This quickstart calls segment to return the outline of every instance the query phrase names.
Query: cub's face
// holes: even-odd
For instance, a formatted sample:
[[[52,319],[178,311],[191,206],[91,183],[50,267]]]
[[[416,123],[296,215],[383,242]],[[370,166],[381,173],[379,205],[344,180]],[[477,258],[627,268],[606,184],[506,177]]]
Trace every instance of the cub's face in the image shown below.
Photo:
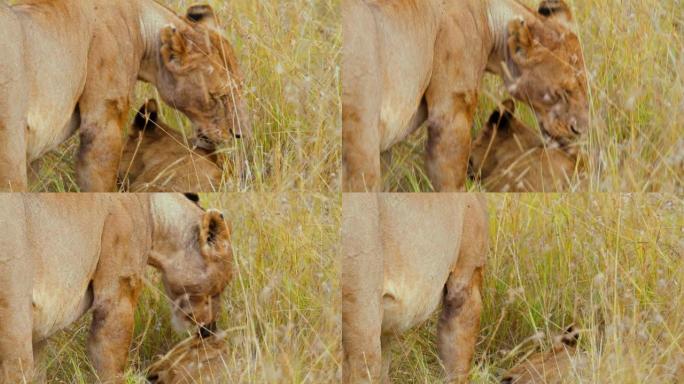
[[[571,326],[561,335],[551,351],[537,353],[525,359],[522,363],[508,371],[501,379],[501,384],[561,383],[572,374],[573,364],[578,365],[585,356],[577,352],[578,332]]]
[[[478,178],[486,178],[498,169],[511,164],[499,164],[501,157],[509,157],[513,154],[521,152],[520,145],[527,147],[541,145],[541,140],[537,137],[532,129],[522,124],[514,115],[515,105],[512,100],[506,100],[500,108],[492,112],[487,122],[473,142],[471,147],[470,168],[471,176]]]

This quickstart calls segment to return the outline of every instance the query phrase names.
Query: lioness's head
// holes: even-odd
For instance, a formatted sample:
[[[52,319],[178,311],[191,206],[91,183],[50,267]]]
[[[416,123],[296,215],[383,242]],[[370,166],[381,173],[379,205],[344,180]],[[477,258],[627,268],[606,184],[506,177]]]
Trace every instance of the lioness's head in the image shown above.
[[[586,132],[589,118],[588,90],[583,55],[579,39],[572,27],[572,17],[568,6],[561,0],[544,0],[538,10],[539,18],[532,20],[512,20],[508,27],[508,47],[509,57],[508,64],[512,78],[507,80],[508,91],[516,98],[530,104],[534,109],[543,130],[553,137],[562,141],[568,141]]]
[[[504,374],[501,380],[501,384],[513,384],[554,383],[561,384],[568,375],[572,373],[573,365],[573,358],[577,364],[584,357],[577,353],[578,331],[573,327],[569,327],[564,334],[560,336],[550,351],[536,353],[528,357],[521,363]]]
[[[189,8],[182,25],[165,27],[161,32],[161,58],[163,67],[157,87],[162,98],[165,102],[187,115],[194,125],[196,135],[201,136],[216,144],[225,142],[232,137],[247,137],[252,133],[245,100],[242,93],[242,79],[232,47],[228,41],[221,34],[212,8],[207,5],[196,5]]]
[[[221,306],[220,296],[230,281],[231,275],[232,254],[230,229],[222,213],[216,210],[204,210],[197,205],[199,199],[196,195],[188,194],[186,199],[174,194],[154,194],[153,203],[155,220],[153,248],[148,262],[161,271],[166,292],[173,304],[173,327],[180,332],[197,326],[213,331]]]

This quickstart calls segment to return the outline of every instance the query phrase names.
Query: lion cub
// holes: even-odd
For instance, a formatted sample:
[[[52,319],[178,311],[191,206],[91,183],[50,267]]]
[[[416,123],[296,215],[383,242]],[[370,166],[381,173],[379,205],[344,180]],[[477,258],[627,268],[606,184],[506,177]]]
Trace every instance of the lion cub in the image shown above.
[[[190,148],[183,136],[161,121],[158,116],[159,107],[155,98],[146,102],[137,113],[133,123],[123,152],[118,174],[120,183],[125,190],[132,192],[211,192],[219,189],[222,181],[223,169],[218,165],[214,147],[204,148],[196,147]]]
[[[193,383],[214,384],[228,383],[228,374],[224,361],[227,352],[226,331],[221,331],[211,335],[196,334],[182,341],[175,346],[165,355],[161,357],[148,368],[147,380],[152,384],[189,384]]]
[[[563,383],[577,366],[583,363],[586,358],[585,354],[578,351],[577,344],[579,332],[571,326],[558,339],[551,351],[536,353],[526,358],[522,363],[508,371],[503,377],[501,381],[502,384],[558,384]]]
[[[506,100],[501,108],[493,112],[485,126],[474,141],[471,150],[470,166],[475,178],[480,180],[486,190],[492,192],[549,192],[562,191],[568,188],[575,175],[577,159],[562,148],[546,146],[538,132],[526,126],[514,117],[515,103],[511,100]]]

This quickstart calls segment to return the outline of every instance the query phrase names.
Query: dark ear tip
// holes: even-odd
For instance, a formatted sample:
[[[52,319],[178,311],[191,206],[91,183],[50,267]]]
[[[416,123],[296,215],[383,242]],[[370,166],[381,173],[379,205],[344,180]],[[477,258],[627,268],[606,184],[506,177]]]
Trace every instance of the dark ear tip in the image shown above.
[[[197,204],[199,203],[200,199],[198,194],[194,193],[185,193],[184,196],[191,201]]]
[[[566,345],[572,347],[576,346],[579,339],[579,333],[575,328],[573,324],[566,329],[562,338],[561,337],[561,342]]]
[[[493,127],[498,125],[501,119],[501,114],[500,110],[496,109],[498,110],[494,110],[490,116],[487,124]]]
[[[545,6],[541,6],[538,10],[538,13],[546,17],[551,16],[553,12],[552,11],[551,9]]]
[[[196,4],[198,5],[193,5],[188,8],[187,13],[187,18],[194,22],[198,22],[202,20],[206,17],[210,16],[214,14],[213,10],[211,6],[207,4]]]

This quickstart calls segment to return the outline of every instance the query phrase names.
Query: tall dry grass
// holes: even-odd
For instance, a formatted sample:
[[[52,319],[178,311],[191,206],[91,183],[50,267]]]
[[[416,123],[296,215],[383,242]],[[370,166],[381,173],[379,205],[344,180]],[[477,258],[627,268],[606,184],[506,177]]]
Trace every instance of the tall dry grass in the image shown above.
[[[679,0],[568,0],[574,12],[585,54],[590,83],[592,120],[589,134],[580,144],[589,159],[584,183],[577,182],[572,186],[572,190],[615,192],[644,192],[657,191],[682,193],[684,189],[684,4]],[[386,190],[401,191],[428,191],[432,189],[424,167],[424,150],[427,136],[424,129],[405,142],[392,149],[390,162],[386,162],[384,184]],[[508,97],[498,79],[488,75],[481,93],[479,108],[473,130],[477,133],[498,103]],[[536,124],[531,113],[519,105],[518,109],[527,123]],[[532,0],[520,0],[527,5],[535,8],[540,1]],[[478,185],[469,185],[469,189],[479,189]]]
[[[502,371],[519,362],[527,352],[548,349],[554,336],[573,323],[582,330],[579,346],[588,356],[587,363],[566,374],[566,383],[684,383],[684,313],[681,309],[684,291],[684,200],[670,195],[624,195],[610,194],[576,195],[531,194],[527,195],[489,195],[490,217],[490,243],[484,287],[482,326],[471,380],[475,383],[498,383]],[[435,348],[436,315],[431,321],[407,334],[393,350],[391,376],[397,383],[440,383],[441,371]]]
[[[340,367],[340,308],[337,257],[338,252],[340,203],[338,198],[329,198],[321,195],[291,194],[210,194],[202,197],[202,206],[221,208],[233,226],[234,278],[223,297],[224,307],[219,323],[219,328],[227,330],[228,347],[224,365],[231,383],[329,383],[338,380]],[[128,383],[144,383],[145,369],[157,355],[163,354],[185,336],[175,334],[170,323],[170,308],[157,274],[150,268],[148,275],[149,283],[144,290],[136,312],[135,335],[129,358]],[[88,332],[89,319],[85,319],[50,340],[46,358],[41,364],[47,371],[48,382],[76,384],[96,382],[93,370],[85,354],[85,342]]]
[[[241,142],[230,143],[221,151],[227,160],[225,182],[216,191],[324,191],[337,189],[340,159],[340,113],[338,85],[339,81],[338,54],[341,42],[340,29],[339,0],[293,0],[289,1],[269,0],[260,1],[246,0],[206,1],[214,7],[227,36],[234,47],[245,79],[245,91],[253,121],[254,141],[247,147]],[[73,168],[79,139],[73,138],[41,161],[37,178],[30,187],[35,191],[78,191]],[[190,124],[182,114],[166,107],[160,116],[174,128],[189,133]],[[149,97],[158,97],[153,87],[141,84],[136,91],[131,113]],[[194,2],[177,0],[159,0],[182,14]]]

